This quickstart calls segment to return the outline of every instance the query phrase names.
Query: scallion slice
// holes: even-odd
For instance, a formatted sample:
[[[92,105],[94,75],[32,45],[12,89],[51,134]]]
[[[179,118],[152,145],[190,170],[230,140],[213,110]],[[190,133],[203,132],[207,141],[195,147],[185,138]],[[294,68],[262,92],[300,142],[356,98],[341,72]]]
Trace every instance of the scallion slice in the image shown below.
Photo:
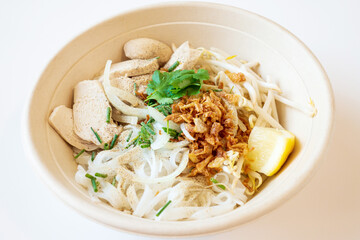
[[[94,192],[98,192],[97,184],[96,179],[91,179],[92,184],[94,191]]]
[[[106,143],[104,145],[104,150],[109,150],[109,145],[110,144]]]
[[[85,177],[86,177],[90,179],[97,179],[95,177],[87,173],[86,172]]]
[[[91,129],[94,134],[98,140],[101,145],[102,141],[100,137],[96,131],[94,131],[94,130],[91,126]]]
[[[93,151],[91,157],[91,161],[94,161],[95,157],[95,151]]]
[[[113,178],[112,185],[115,186],[117,181],[116,180],[116,176]]]
[[[136,97],[137,88],[137,84],[135,82],[134,84],[134,94]]]
[[[167,206],[168,208],[168,206],[171,202],[171,200],[169,200],[159,211],[156,215],[157,217],[164,211]]]
[[[109,123],[110,123],[110,119],[111,109],[110,107],[107,108],[106,117],[106,122]]]
[[[210,178],[210,181],[217,185],[217,187],[221,188],[221,189],[225,190],[227,188],[223,185],[219,185],[218,183],[219,183],[216,179],[212,178]]]
[[[232,93],[234,86],[233,86],[230,91],[230,95]]]
[[[95,173],[96,178],[97,177],[106,178],[108,175],[107,174]]]
[[[81,154],[85,152],[85,149],[83,149],[73,158],[77,159]]]
[[[155,135],[155,133],[153,129],[151,129],[151,128],[147,123],[146,125],[143,121],[141,124],[141,126],[143,126],[144,127],[146,131],[153,135]]]
[[[131,131],[126,140],[126,142],[129,142],[133,133],[133,131]]]
[[[174,64],[169,67],[168,72],[171,72],[180,64],[179,61],[176,61]]]
[[[112,141],[110,145],[110,148],[108,149],[112,149],[114,146],[117,139],[119,135],[115,134]]]

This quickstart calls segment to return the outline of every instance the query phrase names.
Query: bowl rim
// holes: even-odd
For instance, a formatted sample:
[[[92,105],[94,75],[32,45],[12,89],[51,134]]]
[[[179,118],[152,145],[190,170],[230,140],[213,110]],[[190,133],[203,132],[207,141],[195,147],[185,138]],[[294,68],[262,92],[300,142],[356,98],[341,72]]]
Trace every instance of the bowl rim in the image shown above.
[[[30,161],[32,166],[45,184],[53,193],[65,203],[82,215],[88,217],[96,222],[114,229],[133,234],[144,236],[168,237],[172,236],[191,237],[213,234],[231,230],[252,221],[260,216],[264,215],[275,209],[288,200],[301,190],[312,178],[319,167],[323,160],[322,156],[326,150],[332,131],[334,123],[334,95],[330,81],[323,67],[317,58],[309,48],[299,39],[287,29],[275,22],[258,14],[235,6],[209,2],[199,2],[195,1],[185,2],[178,1],[174,2],[170,2],[151,4],[126,11],[122,11],[109,18],[103,20],[89,28],[84,30],[70,41],[65,44],[51,59],[46,66],[42,69],[36,82],[28,94],[26,103],[23,109],[22,118],[22,143],[27,157]],[[322,138],[322,146],[312,158],[312,169],[303,173],[304,177],[291,187],[287,192],[283,192],[273,198],[271,202],[265,206],[259,207],[259,209],[246,218],[236,224],[218,229],[211,229],[207,232],[203,230],[194,231],[189,234],[173,234],[169,231],[158,233],[137,232],[115,226],[92,212],[98,210],[99,212],[99,207],[94,204],[86,204],[79,198],[70,194],[66,187],[53,176],[42,163],[33,143],[31,136],[29,117],[31,113],[31,104],[40,80],[44,72],[54,60],[66,47],[74,42],[89,31],[94,29],[121,16],[132,14],[143,11],[165,7],[180,6],[187,6],[221,8],[227,11],[235,11],[242,14],[259,18],[273,25],[296,41],[309,55],[316,65],[316,67],[321,73],[324,84],[323,87],[327,89],[327,93],[329,100],[329,117],[325,127],[326,131]],[[171,222],[163,222],[160,224],[168,224],[170,228]],[[187,221],[176,222],[177,226]],[[202,222],[204,220],[195,220],[189,222]],[[160,223],[148,219],[153,224]],[[138,217],[135,221],[144,219]],[[86,209],[91,211],[83,211]]]

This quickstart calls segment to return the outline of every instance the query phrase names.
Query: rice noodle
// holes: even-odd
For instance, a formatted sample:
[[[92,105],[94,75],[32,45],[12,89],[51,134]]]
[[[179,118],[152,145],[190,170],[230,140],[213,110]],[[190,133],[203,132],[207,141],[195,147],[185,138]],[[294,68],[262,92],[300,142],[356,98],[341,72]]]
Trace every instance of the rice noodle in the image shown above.
[[[183,172],[187,165],[188,161],[188,156],[189,152],[187,151],[186,150],[182,157],[181,161],[177,169],[172,173],[166,176],[155,178],[143,178],[135,176],[133,176],[133,180],[136,182],[145,183],[150,183],[148,184],[155,183],[159,183],[174,180],[179,174]]]

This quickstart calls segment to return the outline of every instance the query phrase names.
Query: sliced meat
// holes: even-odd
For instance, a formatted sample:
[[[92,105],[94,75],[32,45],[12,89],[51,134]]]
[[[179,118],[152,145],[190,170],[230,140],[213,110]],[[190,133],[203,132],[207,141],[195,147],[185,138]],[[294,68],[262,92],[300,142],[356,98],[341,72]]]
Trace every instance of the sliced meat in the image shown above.
[[[111,79],[110,81],[112,86],[116,87],[117,88],[121,89],[130,93],[133,94],[135,93],[134,83],[136,82],[132,79],[128,77],[124,76],[119,76],[121,77]]]
[[[152,79],[152,74],[147,74],[145,75],[144,75],[133,77],[132,78],[135,82],[137,86],[137,92],[145,94],[146,93],[146,89],[148,84]]]
[[[185,70],[185,69],[189,70],[194,68],[194,67],[201,55],[201,53],[199,50],[190,48],[188,40],[180,46],[176,50],[172,55],[169,61],[165,64],[164,68],[167,69],[177,61],[179,61],[180,64],[178,66],[175,70]]]
[[[115,87],[119,88],[133,94],[135,93],[135,85],[133,84],[136,84],[136,90],[137,92],[145,94],[147,85],[152,78],[152,74],[145,74],[147,75],[142,75],[134,77],[129,78],[129,77],[122,76],[120,77],[111,79],[111,85]]]
[[[141,148],[138,146],[135,147],[120,155],[116,157],[117,161],[120,163],[118,164],[127,164],[131,162],[136,162],[140,161],[143,157]]]
[[[110,117],[110,123],[106,123],[107,113],[107,108],[111,106],[105,95],[104,91],[100,82],[96,80],[86,80],[77,84],[74,90],[74,104],[73,108],[75,133],[81,138],[85,140],[90,141],[98,146],[103,146],[103,144],[111,142],[115,134],[120,134],[121,128],[116,125]],[[97,133],[102,141],[102,143],[100,143],[91,129],[92,128]]]
[[[126,56],[131,59],[148,59],[152,58],[159,57],[158,61],[160,65],[164,64],[169,60],[172,53],[172,51],[170,47],[164,43],[157,40],[152,39],[148,38],[138,38],[128,41],[124,46],[124,51]]]
[[[157,59],[153,58],[154,59],[144,60],[139,59],[129,60],[113,64],[112,65],[110,71],[110,79],[115,78],[117,78],[121,76],[125,76],[129,77],[142,75],[151,73],[158,69],[159,65]]]
[[[56,130],[63,139],[71,145],[79,149],[84,149],[87,151],[91,151],[97,149],[98,147],[92,143],[84,140],[79,137],[79,136],[75,134],[74,130],[73,111],[73,110],[63,105],[56,107],[51,114],[49,118],[49,122],[52,127]]]

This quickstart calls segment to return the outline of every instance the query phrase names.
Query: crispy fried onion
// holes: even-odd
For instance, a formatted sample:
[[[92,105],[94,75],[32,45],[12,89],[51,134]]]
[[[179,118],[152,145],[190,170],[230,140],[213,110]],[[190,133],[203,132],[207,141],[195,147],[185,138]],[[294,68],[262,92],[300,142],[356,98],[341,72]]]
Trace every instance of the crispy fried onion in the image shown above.
[[[184,124],[186,129],[195,140],[192,140],[189,145],[190,150],[188,168],[191,169],[189,176],[203,175],[209,177],[222,170],[222,165],[225,160],[226,156],[225,152],[229,150],[238,151],[242,156],[247,149],[247,142],[251,129],[248,122],[244,122],[248,130],[242,132],[237,125],[238,119],[234,119],[237,115],[232,113],[233,109],[229,108],[225,102],[215,92],[210,91],[195,97],[183,97],[179,102],[172,104],[172,114],[167,116],[165,120],[171,120],[179,124]]]

